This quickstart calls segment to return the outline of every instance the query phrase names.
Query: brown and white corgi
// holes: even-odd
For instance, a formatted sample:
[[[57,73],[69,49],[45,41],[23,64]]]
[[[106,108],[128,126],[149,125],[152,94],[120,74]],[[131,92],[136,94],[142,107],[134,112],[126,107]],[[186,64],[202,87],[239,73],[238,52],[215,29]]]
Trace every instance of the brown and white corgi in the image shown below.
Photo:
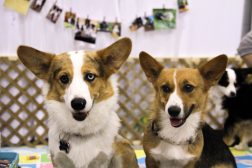
[[[230,151],[223,141],[221,135],[217,134],[214,130],[205,123],[204,119],[205,115],[204,111],[205,107],[209,88],[215,84],[221,77],[225,70],[227,62],[227,57],[222,55],[211,60],[197,69],[188,68],[174,69],[167,69],[147,53],[141,51],[140,56],[140,64],[148,79],[153,84],[155,91],[155,97],[151,111],[150,122],[145,131],[143,141],[143,145],[146,156],[146,164],[147,168],[163,168],[167,167],[172,168],[230,168],[236,167],[234,158]]]
[[[27,46],[20,46],[17,52],[19,57],[23,64],[35,74],[39,78],[45,82],[45,86],[43,91],[45,96],[45,104],[49,114],[49,147],[54,165],[58,167],[95,168],[105,168],[109,167],[122,168],[134,168],[138,167],[134,151],[126,140],[122,139],[118,133],[120,125],[120,121],[114,109],[117,103],[118,95],[117,81],[114,75],[128,57],[131,51],[132,45],[131,40],[127,38],[123,38],[108,47],[104,49],[96,51],[78,51],[68,52],[57,55],[46,53]]]

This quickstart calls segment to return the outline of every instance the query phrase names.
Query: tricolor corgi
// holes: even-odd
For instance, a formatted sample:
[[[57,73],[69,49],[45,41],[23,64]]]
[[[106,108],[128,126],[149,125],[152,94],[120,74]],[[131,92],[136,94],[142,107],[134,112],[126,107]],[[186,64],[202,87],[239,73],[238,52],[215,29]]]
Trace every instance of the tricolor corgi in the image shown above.
[[[236,167],[235,160],[229,149],[223,141],[221,136],[205,123],[205,109],[208,92],[211,86],[215,85],[224,72],[227,64],[227,57],[224,55],[219,56],[211,60],[197,69],[188,68],[176,69],[167,69],[148,54],[144,52],[140,52],[140,64],[148,79],[153,84],[155,91],[155,97],[151,111],[150,122],[145,131],[143,141],[143,145],[146,156],[146,164],[147,168],[166,168],[164,167],[174,168],[232,168]]]
[[[68,52],[57,55],[46,53],[27,46],[20,46],[17,52],[18,56],[24,65],[30,70],[39,78],[45,82],[44,90],[45,100],[45,104],[49,114],[49,149],[51,153],[54,166],[69,168],[122,168],[134,168],[138,167],[134,151],[128,142],[119,136],[118,132],[120,125],[120,121],[114,109],[117,103],[118,95],[117,81],[114,75],[126,60],[131,52],[132,45],[131,40],[127,38],[123,38],[106,48],[98,51],[78,51]]]
[[[252,116],[251,112],[252,108],[251,104],[252,92],[252,84],[247,81],[249,73],[250,74],[252,74],[252,68],[235,68],[237,69],[233,69],[235,78],[236,92],[235,96],[230,97],[228,96],[224,96],[223,100],[222,105],[223,110],[226,110],[228,114],[227,118],[224,123],[224,140],[228,146],[234,146],[235,148],[244,150],[252,146]],[[227,85],[229,83],[227,82],[223,82]],[[224,77],[228,80],[230,78]]]
[[[234,69],[230,68],[227,68],[224,73],[220,79],[217,84],[210,88],[208,96],[207,105],[205,110],[207,114],[211,113],[221,124],[220,130],[221,129],[225,126],[224,125],[225,120],[227,117],[227,111],[225,109],[224,110],[222,105],[225,97],[232,97],[236,96],[237,88],[237,77]]]

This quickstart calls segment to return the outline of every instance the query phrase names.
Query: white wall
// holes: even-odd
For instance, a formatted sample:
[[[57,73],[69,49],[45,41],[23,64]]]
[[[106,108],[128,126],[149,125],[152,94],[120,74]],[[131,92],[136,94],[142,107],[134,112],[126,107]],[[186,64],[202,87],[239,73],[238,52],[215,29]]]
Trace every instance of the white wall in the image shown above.
[[[133,41],[133,50],[131,55],[137,57],[140,51],[144,50],[157,57],[181,57],[214,56],[223,53],[230,55],[236,54],[236,50],[240,40],[244,0],[189,0],[189,11],[182,14],[178,14],[177,23],[177,28],[173,30],[165,30],[149,32],[144,32],[144,30],[139,30],[136,32],[130,32],[128,27],[136,16],[144,15],[144,12],[151,14],[153,8],[161,8],[164,3],[166,7],[176,7],[176,0],[57,0],[58,4],[66,11],[71,7],[73,12],[76,12],[79,16],[86,17],[88,14],[90,18],[102,20],[105,15],[107,21],[114,21],[116,16],[122,23],[122,35],[130,37]],[[64,14],[62,14],[56,25],[52,23],[45,18],[49,9],[55,1],[53,0],[47,0],[47,1],[41,13],[34,12],[33,10],[29,9],[27,16],[23,16],[3,7],[4,0],[0,0],[0,55],[15,55],[17,46],[22,44],[29,45],[42,50],[55,53],[60,53],[66,51],[82,49],[88,49],[89,47],[73,40],[74,32],[64,28],[63,23]],[[96,47],[91,49],[103,48],[111,43],[115,40],[109,34],[103,33],[99,33],[97,39]]]

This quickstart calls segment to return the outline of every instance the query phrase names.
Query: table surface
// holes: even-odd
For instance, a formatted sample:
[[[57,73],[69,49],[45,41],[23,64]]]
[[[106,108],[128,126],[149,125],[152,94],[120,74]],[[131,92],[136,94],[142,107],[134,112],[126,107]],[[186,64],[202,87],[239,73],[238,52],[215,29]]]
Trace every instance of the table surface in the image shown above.
[[[53,168],[53,166],[51,162],[50,155],[48,152],[48,147],[46,146],[38,146],[34,148],[26,147],[16,147],[12,148],[12,147],[5,148],[1,148],[0,151],[3,152],[15,152],[19,153],[19,166],[22,168]],[[234,155],[235,156],[238,168],[252,168],[252,151],[239,151],[231,148],[231,150]],[[145,156],[144,151],[140,149],[141,150],[135,150],[136,156],[137,154],[138,163],[140,168],[145,168]]]

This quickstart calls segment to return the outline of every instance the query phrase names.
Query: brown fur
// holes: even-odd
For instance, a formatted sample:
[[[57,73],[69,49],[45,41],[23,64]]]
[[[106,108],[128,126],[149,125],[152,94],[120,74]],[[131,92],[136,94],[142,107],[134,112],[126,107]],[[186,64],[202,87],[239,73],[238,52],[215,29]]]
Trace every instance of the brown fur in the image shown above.
[[[133,168],[137,168],[138,166],[134,151],[129,142],[123,138],[119,136],[118,136],[115,141],[113,145],[113,148],[115,152],[114,156],[112,159],[111,167],[118,168],[129,168],[129,167]]]
[[[49,80],[49,76],[48,74],[50,66],[50,64],[55,55],[53,54],[43,52],[27,46],[19,46],[17,53],[22,63],[27,67],[39,78],[45,80]]]
[[[144,134],[143,143],[144,145],[143,146],[146,156],[146,166],[150,168],[158,168],[159,166],[159,162],[155,161],[154,159],[149,152],[150,152],[150,150],[156,147],[157,147],[161,140],[162,139],[157,138],[156,135],[153,134],[151,130],[152,128],[151,129],[151,124],[149,124],[145,130]]]
[[[92,83],[88,83],[89,88],[91,95],[91,97],[95,99],[97,103],[103,100],[105,100],[115,94],[114,93],[111,83],[107,80],[107,76],[105,77],[103,73],[100,70],[100,64],[96,61],[94,60],[98,57],[97,53],[87,52],[87,56],[85,59],[85,63],[82,70],[83,72],[83,74],[90,73],[90,72],[96,75],[98,77]]]
[[[65,90],[68,86],[68,84],[62,84],[60,81],[60,77],[63,75],[67,74],[70,78],[71,81],[73,74],[73,66],[69,57],[70,56],[65,53],[60,55],[55,56],[51,62],[50,67],[48,73],[48,82],[50,86],[49,91],[47,95],[47,99],[50,100],[55,100],[63,102],[63,97],[61,97],[65,94]]]
[[[157,124],[157,127],[162,127],[158,124],[162,119],[160,114],[165,108],[165,106],[169,99],[170,93],[173,93],[175,87],[174,80],[174,74],[176,70],[177,95],[182,99],[185,113],[187,113],[192,105],[196,105],[191,113],[197,112],[201,112],[201,123],[205,122],[204,121],[204,111],[206,104],[207,96],[207,92],[210,87],[216,83],[224,72],[227,62],[227,56],[220,56],[213,59],[207,63],[201,66],[197,69],[188,68],[176,69],[167,69],[148,54],[144,52],[140,52],[140,62],[141,66],[145,73],[148,80],[152,83],[155,90],[155,98],[153,104],[151,108],[150,119],[151,122],[146,129],[144,134],[143,143],[144,150],[146,154],[146,164],[147,168],[158,168],[160,165],[159,161],[156,161],[153,157],[150,152],[153,148],[157,147],[162,141],[168,141],[161,138],[153,133],[152,123],[154,120]],[[196,137],[192,143],[188,143],[184,148],[189,153],[196,157],[188,163],[183,167],[189,168],[193,168],[195,164],[200,158],[202,150],[203,150],[204,142],[202,131],[201,131],[199,126]],[[183,87],[187,84],[191,84],[194,88],[193,92],[188,93],[183,91]],[[170,89],[169,93],[163,91],[162,86],[167,85]]]
[[[214,168],[233,168],[233,166],[229,164],[220,164],[213,167]]]
[[[200,132],[199,130],[198,135],[195,141],[194,142],[194,143],[188,145],[188,153],[189,153],[195,156],[195,159],[188,163],[185,167],[188,168],[194,168],[195,163],[200,159],[200,155],[201,155],[203,149],[204,143],[203,135],[201,131]]]

